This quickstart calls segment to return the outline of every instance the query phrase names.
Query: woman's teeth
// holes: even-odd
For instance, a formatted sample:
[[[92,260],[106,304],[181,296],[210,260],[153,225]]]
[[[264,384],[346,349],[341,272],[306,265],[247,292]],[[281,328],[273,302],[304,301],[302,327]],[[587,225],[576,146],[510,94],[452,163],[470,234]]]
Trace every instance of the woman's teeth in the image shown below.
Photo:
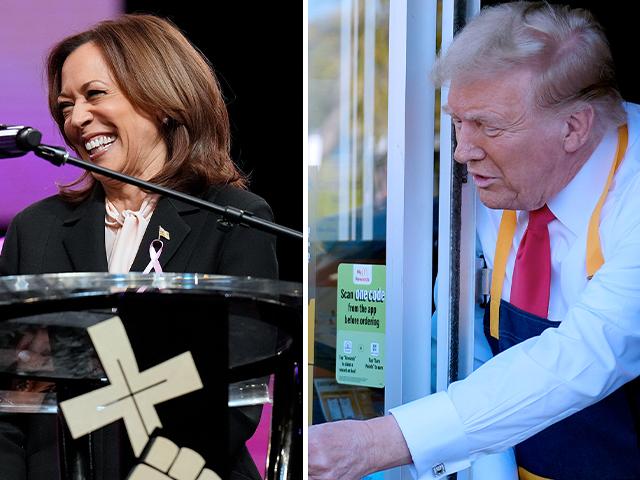
[[[107,148],[110,144],[114,142],[116,137],[108,136],[100,136],[93,138],[89,141],[85,143],[85,148],[90,154],[95,153],[93,150],[98,150],[98,149],[102,150]]]

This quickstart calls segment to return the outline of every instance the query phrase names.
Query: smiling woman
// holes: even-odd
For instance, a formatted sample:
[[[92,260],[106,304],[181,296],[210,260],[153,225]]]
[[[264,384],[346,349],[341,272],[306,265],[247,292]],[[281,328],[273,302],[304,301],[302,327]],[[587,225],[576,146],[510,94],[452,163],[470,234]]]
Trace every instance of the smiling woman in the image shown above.
[[[146,180],[156,175],[167,162],[167,146],[163,140],[160,131],[161,120],[151,114],[136,109],[119,88],[110,71],[101,49],[92,41],[79,47],[64,60],[60,76],[62,89],[57,99],[56,116],[62,115],[64,136],[77,153],[84,158],[112,170],[123,171]],[[130,206],[117,204],[124,201],[135,202],[135,198],[122,197],[116,193],[124,187],[120,182],[113,182],[101,176],[100,181],[107,192],[107,197],[115,199],[114,204],[122,211]]]
[[[95,126],[84,123],[93,114],[117,115],[126,114],[123,126],[114,124],[109,128],[122,128],[119,144],[125,149],[122,166],[124,173],[135,174],[144,167],[137,162],[150,162],[145,153],[162,154],[153,147],[166,146],[166,158],[160,162],[161,168],[156,172],[145,172],[148,179],[172,188],[193,193],[203,193],[211,184],[231,184],[238,187],[245,187],[245,179],[232,162],[229,155],[230,139],[228,114],[217,80],[207,59],[201,55],[175,27],[165,20],[146,15],[125,15],[120,20],[103,22],[91,30],[64,40],[53,49],[48,59],[49,105],[52,116],[60,128],[65,139],[81,156],[88,153],[83,137],[90,139],[93,132],[100,133]],[[65,188],[64,193],[72,198],[81,198],[91,189],[85,188],[73,192]],[[138,120],[143,120],[145,132],[136,132]],[[147,145],[140,145],[141,138]]]
[[[65,39],[53,48],[48,58],[49,109],[67,143],[82,159],[223,205],[238,208],[271,221],[273,212],[263,199],[246,190],[246,178],[231,161],[229,119],[218,82],[207,59],[170,22],[150,15],[125,15],[116,20],[102,22],[90,30]],[[70,272],[139,272],[152,263],[166,272],[186,272],[273,278],[279,276],[273,235],[221,222],[219,216],[101,176],[86,174],[73,183],[61,186],[59,194],[34,204],[16,216],[10,225],[0,260],[0,275],[13,275]],[[25,424],[4,415],[0,419],[0,479],[58,479],[56,423],[46,418]],[[230,413],[229,463],[232,479],[260,478],[245,446],[260,419],[260,407],[233,409]],[[271,348],[271,338],[246,338],[246,348]],[[164,243],[157,262],[151,257],[151,244],[162,235]],[[102,478],[122,478],[108,469]],[[96,455],[105,457],[104,450],[99,444]],[[35,450],[38,460],[31,458]]]

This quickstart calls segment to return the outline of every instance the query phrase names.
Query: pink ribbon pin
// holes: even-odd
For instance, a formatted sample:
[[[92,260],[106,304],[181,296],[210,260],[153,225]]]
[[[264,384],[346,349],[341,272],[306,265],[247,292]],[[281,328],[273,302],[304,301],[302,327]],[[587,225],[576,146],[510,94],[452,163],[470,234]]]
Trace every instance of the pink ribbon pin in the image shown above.
[[[150,273],[152,267],[155,273],[164,273],[158,260],[163,250],[163,242],[158,239],[154,239],[151,243],[149,249],[150,261],[142,273]]]

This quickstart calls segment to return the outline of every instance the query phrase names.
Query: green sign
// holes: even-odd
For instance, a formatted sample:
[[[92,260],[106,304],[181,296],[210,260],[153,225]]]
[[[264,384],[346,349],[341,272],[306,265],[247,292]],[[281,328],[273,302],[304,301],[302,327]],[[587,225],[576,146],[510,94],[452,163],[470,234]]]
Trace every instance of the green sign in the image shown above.
[[[337,303],[336,382],[344,384],[378,387],[384,387],[384,351],[386,308],[385,310],[386,282],[386,266],[380,265],[340,264],[338,270]]]

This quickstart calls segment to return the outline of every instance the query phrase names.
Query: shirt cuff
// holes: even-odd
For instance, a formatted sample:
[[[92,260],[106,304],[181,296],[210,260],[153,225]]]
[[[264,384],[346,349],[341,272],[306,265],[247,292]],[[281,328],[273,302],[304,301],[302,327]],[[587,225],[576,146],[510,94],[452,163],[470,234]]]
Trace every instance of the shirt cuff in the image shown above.
[[[389,410],[398,424],[409,448],[413,462],[420,480],[445,478],[449,474],[468,468],[470,464],[470,458],[468,444],[462,423],[453,405],[446,392],[440,392]]]

